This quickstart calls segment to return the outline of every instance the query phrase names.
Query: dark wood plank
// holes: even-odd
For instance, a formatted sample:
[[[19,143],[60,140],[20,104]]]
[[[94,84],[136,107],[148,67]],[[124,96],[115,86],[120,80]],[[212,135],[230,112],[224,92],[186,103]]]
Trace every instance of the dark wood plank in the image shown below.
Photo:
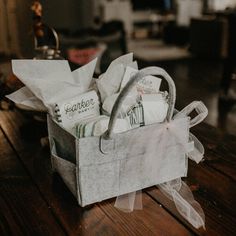
[[[17,152],[19,157],[22,161],[38,187],[39,190],[44,197],[50,207],[51,210],[61,225],[63,225],[66,231],[70,235],[127,235],[123,228],[118,226],[96,205],[84,209],[79,207],[75,199],[58,176],[53,174],[51,169],[50,158],[48,150],[44,150],[40,145],[39,138],[39,134],[36,126],[27,128],[22,130],[23,124],[28,124],[20,112],[11,112],[3,111],[0,116],[0,124],[12,144]],[[35,137],[31,137],[24,133],[25,132],[29,132],[29,129],[33,130]]]
[[[212,168],[208,166],[203,163],[197,166],[193,163],[190,162],[189,167],[188,178],[198,184],[200,189],[203,193],[207,194],[207,197],[218,204],[221,205],[222,209],[230,213],[236,217],[236,183],[229,178],[225,175],[221,173],[216,171]]]
[[[198,230],[193,228],[178,212],[175,207],[174,203],[164,196],[159,189],[154,187],[146,190],[148,194],[154,198],[157,202],[163,205],[163,207],[180,220],[186,227],[190,228],[198,235],[218,236],[225,235],[235,235],[236,218],[217,205],[214,201],[207,197],[201,194],[201,188],[193,192],[195,198],[201,205],[204,211],[206,219],[206,232],[202,229]]]
[[[236,170],[236,136],[231,135],[223,133],[219,130],[205,123],[194,127],[193,131],[197,136],[205,145],[206,156],[205,163],[206,164],[214,168],[220,172],[230,177],[236,182],[236,173],[235,168]]]
[[[25,171],[0,129],[0,205],[0,229],[1,235],[65,235],[65,233],[54,217],[52,213],[48,208],[48,206],[41,196],[28,174]]]
[[[0,194],[0,229],[1,235],[11,235],[14,233],[18,235],[23,235],[23,231],[16,220],[15,219],[14,215],[9,211],[9,207],[7,206],[5,201]]]
[[[194,128],[194,132],[204,145],[206,151],[205,158],[206,160],[202,163],[198,165],[191,161],[189,161],[189,168],[187,181],[193,186],[197,186],[194,193],[196,199],[201,205],[206,215],[206,226],[207,228],[206,235],[234,235],[236,230],[236,192],[235,177],[236,173],[235,169],[236,153],[236,137],[222,133],[215,128],[206,124],[202,124]],[[169,209],[171,213],[181,220],[184,224],[188,225],[182,218],[176,210],[173,203],[167,199],[158,189],[153,188],[147,191],[150,195],[165,207]]]
[[[153,206],[151,211],[157,211],[157,213],[147,214],[147,210],[138,212],[133,214],[141,214],[137,223],[136,218],[129,213],[126,217],[131,224],[125,224],[116,220],[120,217],[119,213],[112,216],[107,212],[107,208],[114,209],[113,204],[115,204],[108,201],[104,204],[96,204],[90,207],[84,209],[78,206],[76,200],[62,182],[62,181],[56,174],[54,177],[51,170],[49,154],[48,150],[42,149],[39,144],[39,139],[31,139],[26,142],[25,137],[16,138],[22,136],[22,128],[20,133],[19,127],[23,127],[26,121],[22,115],[18,112],[4,112],[0,118],[0,123],[7,136],[9,137],[10,141],[18,153],[19,157],[25,165],[34,180],[50,206],[52,210],[60,222],[65,228],[68,234],[73,235],[144,235],[143,232],[149,232],[149,235],[156,235],[158,223],[151,217],[156,217],[160,211],[163,218],[162,222],[169,222],[173,225],[175,225],[180,235],[191,235],[191,233],[171,216],[167,213],[165,214],[161,208],[161,212],[158,205],[156,207],[154,201],[150,197],[146,196],[145,199],[149,198]],[[171,236],[175,234],[174,230],[166,230],[163,232],[172,232]],[[35,128],[34,132],[36,137],[38,136]],[[159,227],[159,233],[163,228],[164,227]],[[117,210],[113,210],[113,212],[118,212]],[[152,230],[149,229],[150,226]]]
[[[106,201],[100,203],[101,208],[105,211],[108,216],[116,222],[116,224],[122,225],[127,229],[128,235],[169,235],[167,236],[176,235],[193,235],[193,232],[188,230],[173,217],[164,209],[146,194],[143,191],[142,195],[143,209],[141,210],[136,210],[131,213],[125,213],[119,210],[114,207],[114,199]],[[132,231],[129,230],[132,229]]]

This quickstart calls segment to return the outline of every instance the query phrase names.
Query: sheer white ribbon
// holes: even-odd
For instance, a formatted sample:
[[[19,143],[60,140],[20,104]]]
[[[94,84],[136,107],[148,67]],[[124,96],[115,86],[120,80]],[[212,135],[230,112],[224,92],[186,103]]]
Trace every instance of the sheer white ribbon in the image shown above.
[[[156,135],[152,139],[151,143],[156,142],[162,142],[157,146],[162,147],[161,150],[158,150],[158,155],[165,157],[166,153],[168,150],[167,145],[169,140],[174,137],[175,142],[180,145],[186,155],[191,159],[198,163],[203,159],[204,153],[204,147],[200,142],[193,134],[189,133],[189,138],[187,139],[182,135],[181,130],[181,126],[178,122],[178,118],[182,118],[187,117],[194,109],[197,113],[197,116],[190,120],[189,126],[190,128],[201,122],[208,115],[208,111],[204,104],[200,101],[194,101],[186,107],[180,112],[176,111],[172,121],[164,124]],[[164,194],[175,203],[175,205],[180,214],[191,224],[196,228],[205,227],[205,218],[204,213],[200,205],[195,201],[191,191],[187,185],[179,178],[157,185]],[[131,212],[135,209],[142,209],[142,197],[141,190],[130,193],[116,197],[115,207],[125,212]]]
[[[196,228],[198,228],[203,227],[205,230],[205,216],[203,211],[200,205],[197,201],[195,201],[192,193],[190,189],[186,183],[181,180],[181,178],[179,178],[174,180],[158,185],[159,188],[162,192],[164,194],[171,200],[174,201],[176,207],[179,213],[192,225]]]

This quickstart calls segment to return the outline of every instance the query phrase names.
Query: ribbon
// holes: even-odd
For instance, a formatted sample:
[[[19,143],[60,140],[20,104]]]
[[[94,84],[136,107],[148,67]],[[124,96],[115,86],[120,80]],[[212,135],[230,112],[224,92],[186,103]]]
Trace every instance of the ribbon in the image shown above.
[[[204,148],[200,141],[191,133],[189,132],[189,137],[185,137],[184,133],[188,133],[180,129],[184,127],[184,124],[182,127],[180,122],[184,120],[178,118],[183,118],[188,116],[194,109],[198,114],[195,118],[189,121],[189,126],[190,128],[201,122],[207,115],[208,113],[207,109],[203,103],[199,101],[194,101],[186,107],[180,112],[176,111],[172,121],[164,123],[161,127],[158,132],[155,133],[149,145],[153,145],[153,142],[159,142],[159,145],[155,145],[158,147],[162,147],[161,150],[158,150],[160,155],[164,158],[168,149],[168,145],[170,145],[170,140],[174,140],[175,144],[179,144],[188,158],[198,163],[203,159],[204,153]],[[191,191],[187,185],[179,178],[174,180],[164,183],[157,185],[164,194],[175,203],[175,205],[180,214],[191,224],[196,228],[203,227],[205,230],[205,217],[203,211],[201,207],[194,199]],[[127,212],[131,212],[135,209],[138,210],[142,209],[142,199],[141,190],[126,194],[117,197],[114,206],[120,210]]]
[[[196,228],[201,228],[202,226],[205,230],[205,216],[203,211],[200,205],[197,201],[195,201],[192,193],[190,189],[187,185],[187,184],[182,181],[181,178],[180,178],[161,184],[157,186],[161,191],[163,194],[167,196],[170,200],[174,201],[176,207],[179,213],[192,225]]]

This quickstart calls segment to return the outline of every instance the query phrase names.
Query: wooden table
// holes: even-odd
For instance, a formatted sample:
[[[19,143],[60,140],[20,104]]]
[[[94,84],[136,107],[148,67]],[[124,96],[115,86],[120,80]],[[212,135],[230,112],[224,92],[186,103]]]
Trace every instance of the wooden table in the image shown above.
[[[156,187],[145,189],[142,193],[144,210],[128,213],[123,213],[114,208],[114,198],[85,208],[78,207],[76,200],[64,184],[59,176],[52,173],[48,148],[42,148],[39,141],[46,131],[45,125],[34,122],[15,110],[16,111],[0,111],[0,231],[0,235],[55,235],[139,235],[202,235],[223,236],[236,235],[236,137],[222,134],[216,129],[203,123],[194,129],[193,133],[197,135],[206,148],[206,161],[198,165],[189,160],[189,171],[187,181],[191,188],[197,201],[201,204],[206,216],[206,231],[194,229],[179,215],[174,206]]]

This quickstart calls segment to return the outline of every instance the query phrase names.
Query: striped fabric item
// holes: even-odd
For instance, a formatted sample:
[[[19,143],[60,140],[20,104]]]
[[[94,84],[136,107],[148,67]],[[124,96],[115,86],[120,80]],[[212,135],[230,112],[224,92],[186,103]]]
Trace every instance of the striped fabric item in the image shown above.
[[[130,123],[132,128],[137,127],[143,126],[145,125],[144,121],[144,117],[143,106],[141,102],[142,101],[140,101],[127,112],[127,115],[126,115]]]

